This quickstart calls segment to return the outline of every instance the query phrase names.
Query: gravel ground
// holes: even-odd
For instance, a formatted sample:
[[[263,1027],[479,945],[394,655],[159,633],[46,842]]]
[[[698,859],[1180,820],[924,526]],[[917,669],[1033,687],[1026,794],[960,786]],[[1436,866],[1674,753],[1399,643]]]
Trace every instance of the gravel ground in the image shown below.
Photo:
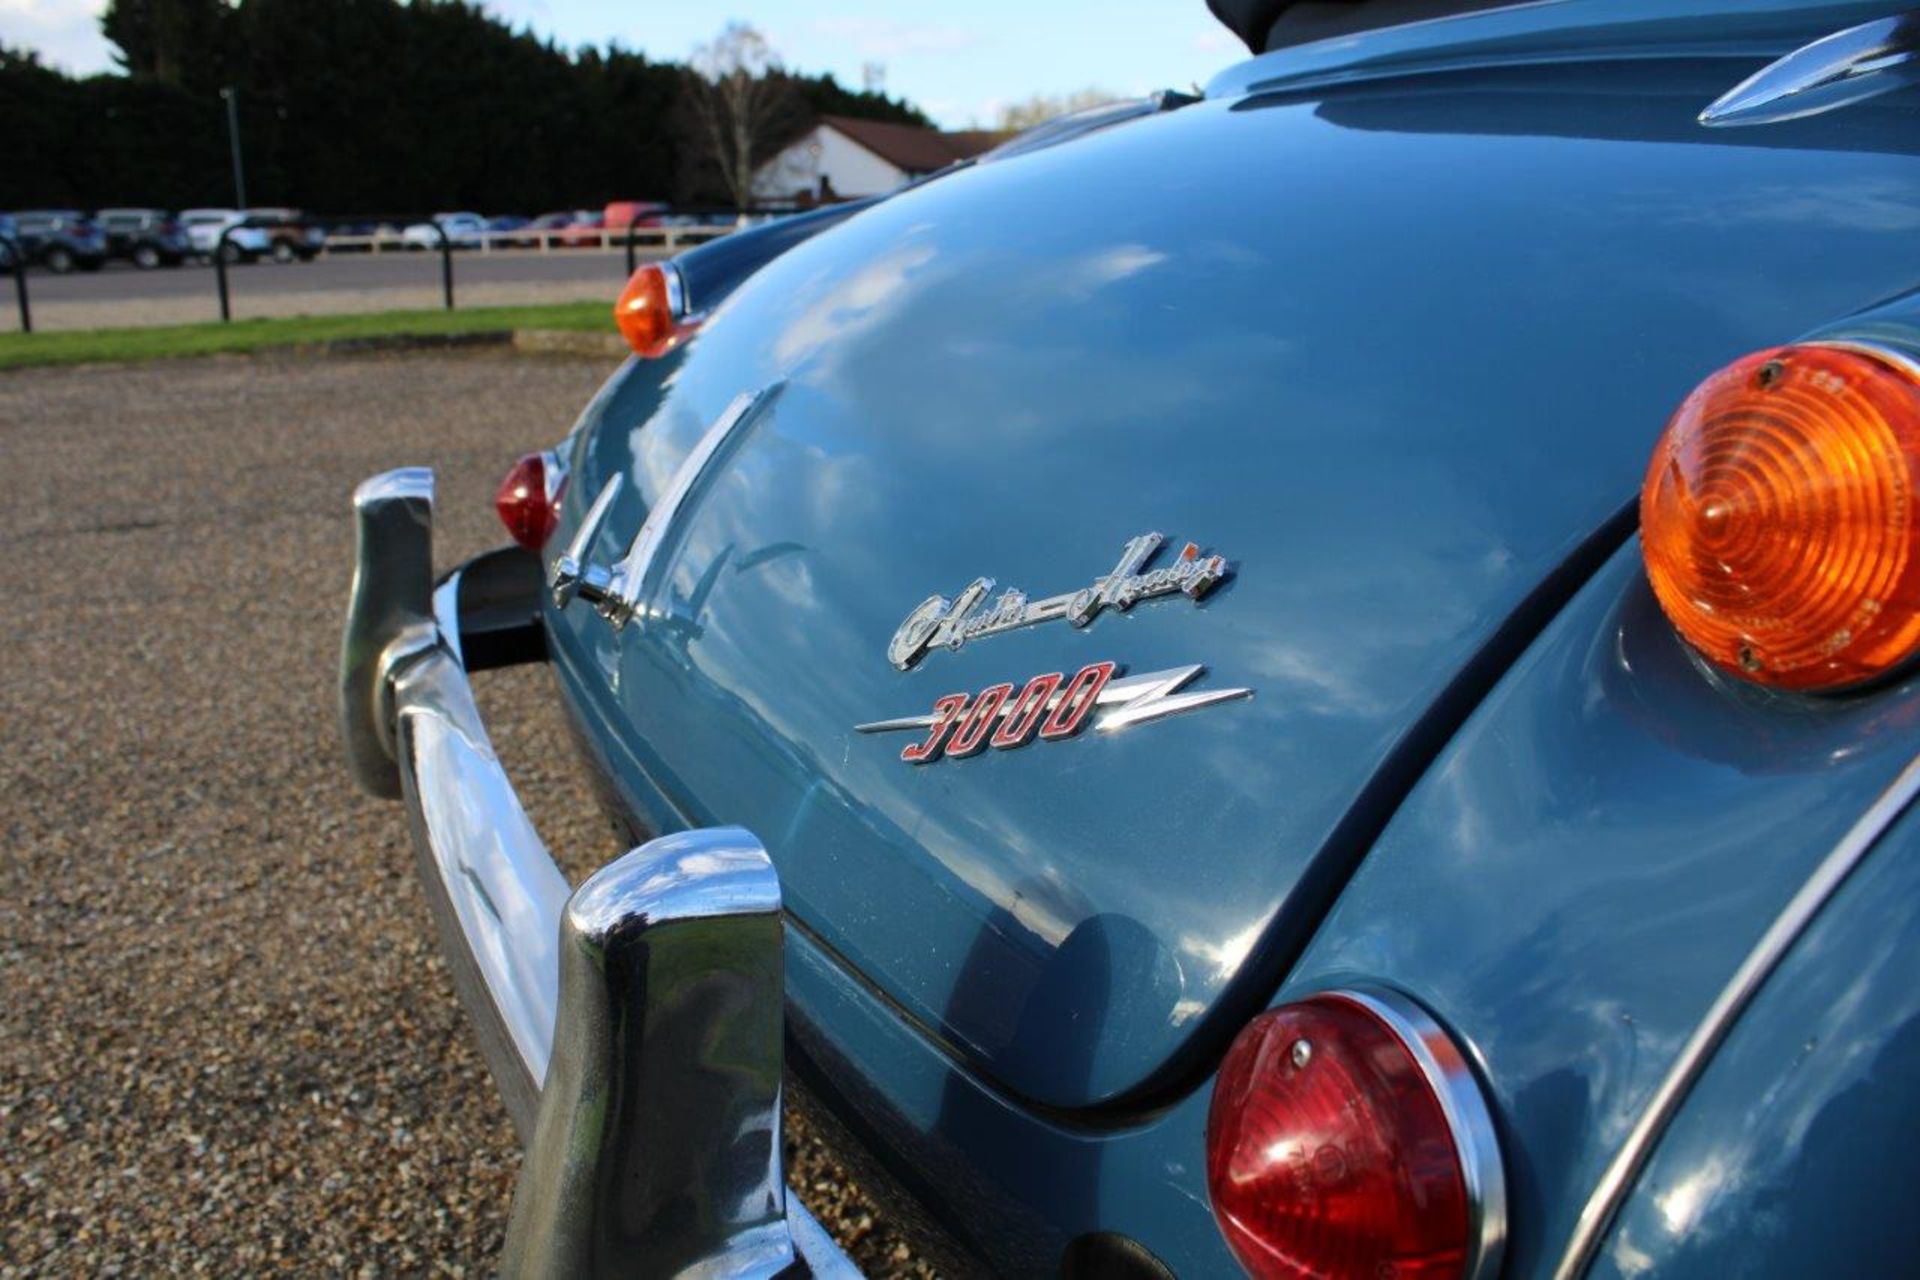
[[[474,356],[303,360],[233,359],[0,375],[0,539],[8,631],[0,685],[0,1101],[0,1275],[491,1274],[520,1156],[434,948],[398,806],[362,798],[347,782],[334,729],[333,672],[353,545],[346,500],[357,479],[395,465],[430,461],[440,470],[439,555],[447,563],[499,542],[489,503],[496,478],[521,450],[557,438],[608,369],[600,362]],[[576,871],[618,853],[581,783],[544,669],[528,668],[481,677],[481,705],[538,827]],[[871,1274],[925,1273],[850,1182],[804,1133],[789,1132],[792,1180]]]

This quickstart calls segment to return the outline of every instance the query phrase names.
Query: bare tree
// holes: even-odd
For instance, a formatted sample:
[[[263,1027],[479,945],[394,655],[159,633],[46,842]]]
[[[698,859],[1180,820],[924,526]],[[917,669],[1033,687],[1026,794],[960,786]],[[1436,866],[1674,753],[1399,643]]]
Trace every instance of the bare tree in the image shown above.
[[[798,96],[777,55],[762,33],[746,23],[732,21],[710,42],[696,46],[688,66],[686,98],[697,132],[697,148],[714,166],[737,208],[752,204],[755,171],[787,137],[799,106]]]
[[[1096,86],[1081,89],[1062,96],[1036,94],[1020,102],[1004,105],[1000,109],[997,127],[1005,131],[1024,130],[1064,114],[1117,101],[1122,96]]]

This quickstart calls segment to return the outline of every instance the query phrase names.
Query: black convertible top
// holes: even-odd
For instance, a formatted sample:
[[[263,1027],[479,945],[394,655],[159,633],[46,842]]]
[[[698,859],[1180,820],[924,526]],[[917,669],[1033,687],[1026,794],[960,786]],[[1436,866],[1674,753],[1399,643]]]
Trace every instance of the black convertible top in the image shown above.
[[[1520,0],[1207,0],[1211,11],[1256,53],[1330,37],[1515,3]]]

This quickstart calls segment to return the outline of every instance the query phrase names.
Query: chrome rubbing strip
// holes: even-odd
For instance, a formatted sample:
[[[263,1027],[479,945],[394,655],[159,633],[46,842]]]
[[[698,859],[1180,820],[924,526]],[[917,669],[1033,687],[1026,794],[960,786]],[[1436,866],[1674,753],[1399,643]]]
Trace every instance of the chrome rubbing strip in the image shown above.
[[[608,569],[588,562],[591,550],[612,507],[623,489],[625,477],[616,471],[608,480],[583,517],[567,547],[552,567],[551,592],[556,608],[564,609],[577,595],[598,606],[607,600],[612,586],[612,575]]]
[[[652,565],[686,498],[708,470],[717,452],[740,426],[746,422],[781,389],[782,383],[737,395],[683,461],[669,485],[654,504],[627,553],[614,569],[615,591],[626,607],[619,612],[607,615],[617,629],[640,612]]]
[[[647,580],[657,556],[687,496],[707,472],[719,450],[735,432],[778,393],[784,383],[779,382],[736,396],[691,450],[653,506],[622,559],[610,569],[588,562],[591,547],[623,482],[618,474],[610,479],[589,510],[566,551],[553,563],[552,592],[556,607],[564,608],[577,596],[586,600],[619,631],[643,611]]]
[[[1489,1280],[1498,1274],[1507,1236],[1507,1213],[1503,1168],[1495,1130],[1482,1091],[1454,1041],[1426,1010],[1405,994],[1385,987],[1358,986],[1322,992],[1357,1003],[1385,1023],[1413,1056],[1439,1102],[1459,1155],[1468,1203],[1472,1252],[1460,1274],[1464,1280]]]
[[[1579,1218],[1564,1255],[1553,1273],[1554,1280],[1573,1280],[1584,1275],[1633,1184],[1653,1152],[1657,1142],[1732,1027],[1787,952],[1884,833],[1920,793],[1920,757],[1909,763],[1833,848],[1764,933],[1714,1001],[1668,1071],[1597,1184]]]

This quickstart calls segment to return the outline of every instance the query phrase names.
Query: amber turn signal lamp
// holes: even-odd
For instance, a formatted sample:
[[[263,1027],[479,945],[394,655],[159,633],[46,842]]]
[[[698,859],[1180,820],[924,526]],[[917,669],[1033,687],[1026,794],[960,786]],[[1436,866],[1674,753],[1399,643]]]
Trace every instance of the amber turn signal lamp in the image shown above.
[[[1207,1124],[1207,1176],[1214,1217],[1235,1256],[1256,1280],[1483,1280],[1497,1273],[1505,1237],[1504,1185],[1489,1113],[1457,1047],[1423,1010],[1396,992],[1355,990],[1322,993],[1259,1015],[1235,1040],[1217,1076]]]
[[[1790,690],[1834,690],[1874,679],[1902,665],[1920,646],[1920,375],[1901,357],[1864,348],[1797,344],[1756,352],[1711,375],[1678,408],[1655,448],[1641,497],[1641,534],[1648,577],[1660,604],[1682,637],[1717,667],[1759,683]]]
[[[678,271],[655,262],[638,268],[624,287],[614,307],[616,325],[633,351],[642,358],[655,358],[665,354],[679,344],[693,326],[684,323],[684,306]]]
[[[496,512],[516,543],[531,550],[540,550],[551,536],[558,522],[558,507],[564,484],[557,459],[549,452],[526,454],[516,462],[503,479],[495,495]]]

